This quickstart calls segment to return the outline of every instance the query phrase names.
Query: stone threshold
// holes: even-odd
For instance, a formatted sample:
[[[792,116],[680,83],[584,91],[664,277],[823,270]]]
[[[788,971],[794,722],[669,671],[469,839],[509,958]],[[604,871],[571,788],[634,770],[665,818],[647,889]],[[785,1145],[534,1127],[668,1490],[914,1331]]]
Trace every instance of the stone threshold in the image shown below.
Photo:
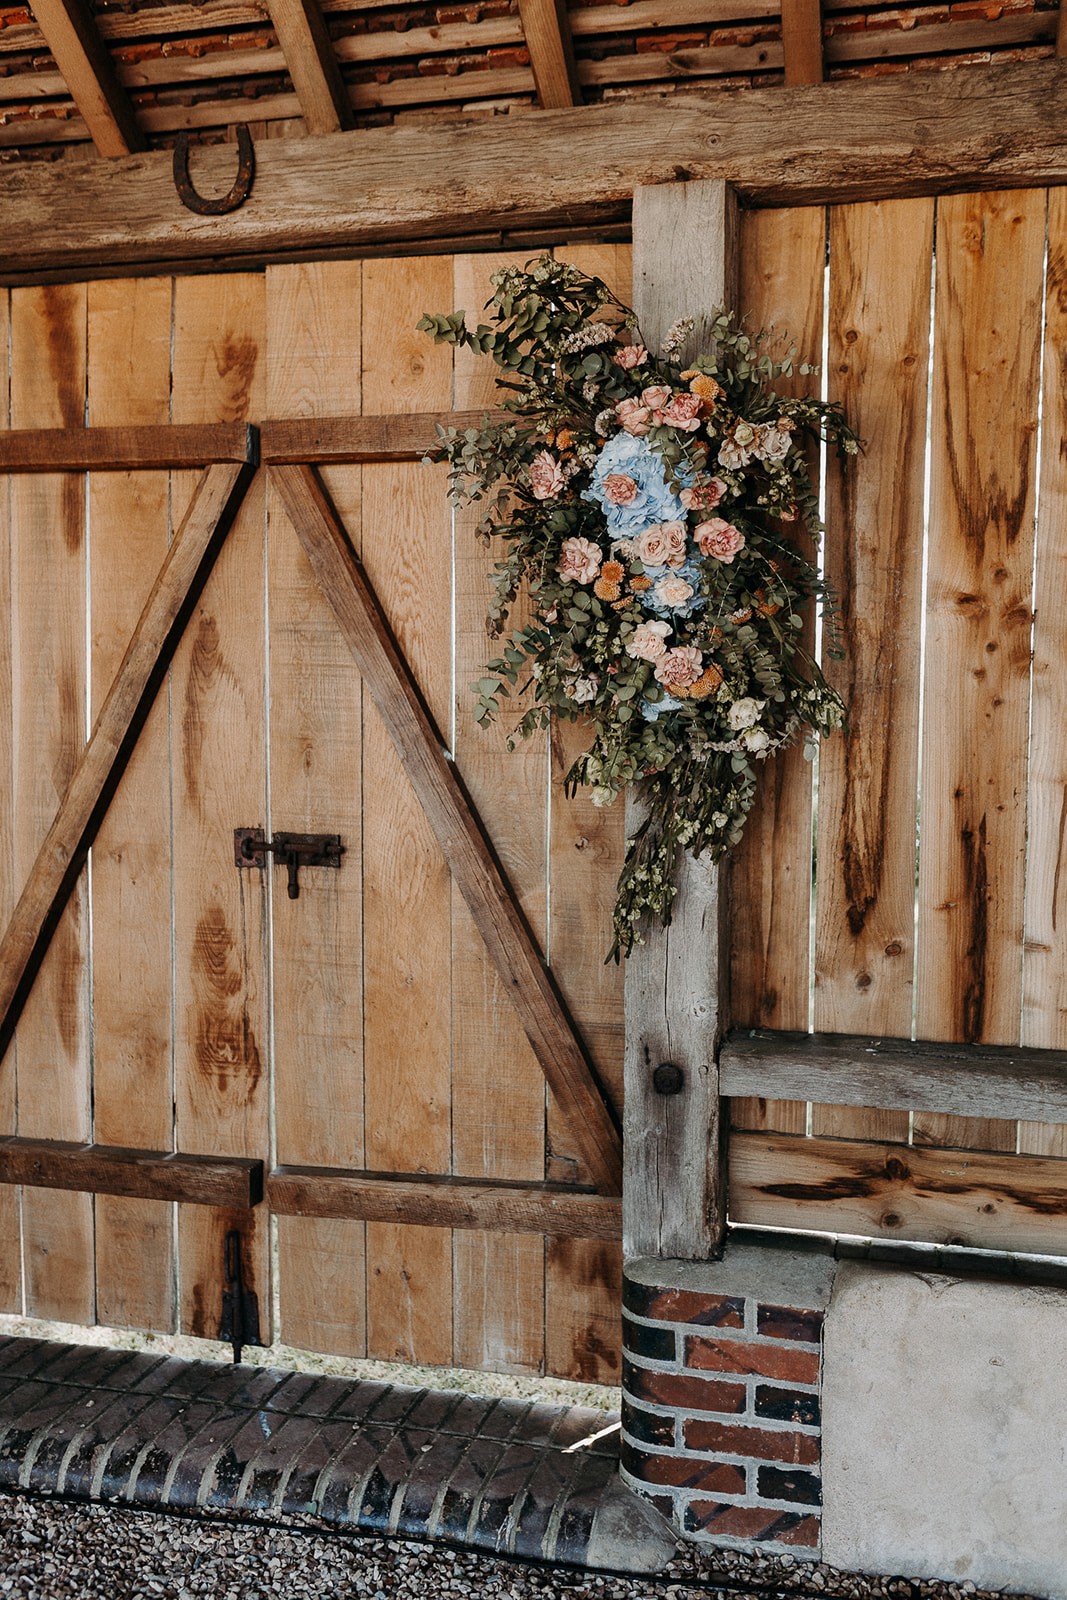
[[[249,1516],[269,1521],[294,1519],[327,1530],[442,1542],[494,1555],[623,1572],[660,1572],[673,1557],[678,1544],[665,1519],[623,1485],[618,1476],[618,1432],[595,1438],[613,1419],[598,1410],[526,1400],[496,1399],[363,1380],[359,1381],[16,1337],[0,1338],[0,1488],[143,1508]]]

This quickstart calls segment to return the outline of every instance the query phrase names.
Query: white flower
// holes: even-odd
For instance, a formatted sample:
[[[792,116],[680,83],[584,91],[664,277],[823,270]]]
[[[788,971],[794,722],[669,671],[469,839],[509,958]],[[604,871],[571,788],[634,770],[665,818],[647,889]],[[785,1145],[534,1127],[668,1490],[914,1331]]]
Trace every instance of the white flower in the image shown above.
[[[712,821],[713,825],[719,828],[725,827],[728,821],[728,817],[726,813],[717,810],[712,816]]]
[[[730,707],[728,714],[728,721],[731,729],[738,732],[749,728],[758,721],[759,716],[764,707],[766,702],[747,697],[736,700]]]
[[[567,687],[567,693],[569,697],[579,704],[589,702],[595,698],[598,687],[598,681],[596,677],[589,676],[575,678]]]
[[[615,798],[614,792],[610,787],[603,785],[595,785],[591,791],[590,798],[593,805],[602,808],[609,806]]]
[[[767,750],[770,744],[770,736],[765,729],[757,727],[749,727],[742,733],[742,738],[745,748],[753,754],[760,754]]]

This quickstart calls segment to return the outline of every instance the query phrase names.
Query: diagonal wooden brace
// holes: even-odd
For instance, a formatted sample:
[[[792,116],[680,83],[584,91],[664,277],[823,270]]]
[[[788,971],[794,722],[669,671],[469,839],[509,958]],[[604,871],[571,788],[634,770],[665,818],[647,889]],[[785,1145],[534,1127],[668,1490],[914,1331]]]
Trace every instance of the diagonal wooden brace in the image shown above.
[[[496,855],[458,775],[340,519],[315,471],[304,464],[270,468],[297,534],[432,827],[456,883],[504,983],[551,1090],[565,1116],[597,1190],[607,1195],[621,1193],[621,1137],[612,1111]]]
[[[157,577],[106,700],[0,944],[0,1060],[5,1053],[56,926],[168,668],[185,623],[239,507],[256,468],[252,461],[211,465],[204,471],[184,520]]]

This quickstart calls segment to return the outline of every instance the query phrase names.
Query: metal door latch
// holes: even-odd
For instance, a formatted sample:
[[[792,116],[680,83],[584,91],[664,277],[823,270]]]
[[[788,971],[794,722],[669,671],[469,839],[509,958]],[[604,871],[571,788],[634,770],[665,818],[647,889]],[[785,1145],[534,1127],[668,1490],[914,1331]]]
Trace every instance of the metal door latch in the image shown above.
[[[240,1365],[243,1348],[247,1345],[261,1346],[257,1295],[244,1287],[241,1253],[241,1237],[239,1231],[231,1230],[225,1235],[223,1265],[226,1285],[222,1297],[222,1314],[218,1336],[220,1341],[229,1342],[232,1347],[234,1365]]]
[[[272,840],[266,840],[263,828],[237,828],[234,833],[235,861],[238,868],[265,867],[269,853],[273,855],[277,863],[284,865],[288,873],[287,893],[291,900],[299,897],[298,873],[301,867],[316,866],[339,868],[344,848],[339,834],[304,834],[289,832],[277,832]]]

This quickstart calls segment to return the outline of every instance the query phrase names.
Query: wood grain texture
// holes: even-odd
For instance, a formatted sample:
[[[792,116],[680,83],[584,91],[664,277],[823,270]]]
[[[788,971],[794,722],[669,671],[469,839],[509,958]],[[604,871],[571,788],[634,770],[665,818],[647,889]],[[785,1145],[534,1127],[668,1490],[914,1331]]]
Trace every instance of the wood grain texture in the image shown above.
[[[731,1209],[734,1219],[756,1225],[850,1233],[872,1238],[897,1238],[1062,1256],[1067,1243],[1067,1162],[1044,1157],[1019,1157],[958,1148],[920,1149],[901,1145],[829,1139],[797,1139],[787,1135],[742,1133],[734,1135],[731,1152]]]
[[[147,141],[137,122],[130,99],[118,81],[109,52],[95,28],[92,12],[87,0],[35,0],[34,15],[69,92],[88,129],[99,157],[118,157],[147,148]]]
[[[1036,191],[949,198],[939,204],[926,673],[920,856],[917,1032],[924,1037],[990,1043],[1017,1040],[1021,1005],[1026,786],[1036,432],[1045,218],[1044,195]],[[950,1126],[926,1124],[923,1137],[958,1142]]]
[[[351,109],[337,58],[318,0],[267,0],[271,19],[300,107],[307,132],[312,135],[330,134],[352,127]]]
[[[649,928],[628,959],[625,974],[625,1101],[624,1254],[706,1260],[719,1252],[726,1222],[716,1055],[726,1009],[727,967],[719,868],[684,854],[678,864],[678,888],[669,929]],[[677,316],[693,316],[695,325],[689,350],[706,348],[713,309],[733,301],[738,271],[735,205],[724,184],[705,183],[637,190],[634,199],[634,305],[646,344],[656,350]],[[655,1068],[666,1061],[679,1066],[685,1075],[684,1091],[674,1096],[658,1095],[651,1082]],[[639,812],[637,801],[627,798],[627,833],[632,835]]]
[[[263,1195],[263,1162],[159,1150],[0,1136],[0,1183],[90,1192],[100,1197],[125,1197],[127,1202],[160,1206],[176,1200],[194,1204],[247,1208],[259,1203]],[[145,1254],[157,1241],[135,1223],[126,1240],[135,1254],[130,1267],[152,1270]]]
[[[170,1149],[173,1143],[173,1082],[169,694],[157,695],[94,842],[92,886],[94,1140],[109,1145]],[[96,720],[167,555],[170,531],[167,475],[159,471],[94,474],[89,479],[90,579],[90,718]],[[95,283],[88,287],[87,416],[90,425],[167,424],[170,399],[171,283],[159,278]],[[105,1325],[171,1330],[176,1323],[172,1206],[160,1201],[136,1201],[101,1195],[96,1204],[96,1316]]]
[[[13,817],[14,769],[13,616],[10,481],[0,475],[0,816]],[[5,1189],[0,1195],[0,1311],[19,1314],[22,1308],[21,1222],[18,1190]],[[16,1078],[17,1074],[17,1050],[14,1042],[0,1061],[0,1134],[14,1134],[17,1126]],[[14,876],[13,829],[0,828],[0,924],[6,928],[18,891]],[[0,442],[9,423],[9,378],[7,354],[0,355]],[[0,291],[0,353],[8,350],[10,323],[10,291]]]
[[[1067,85],[1056,61],[991,66],[979,73],[910,74],[810,87],[746,90],[745,116],[696,96],[528,114],[479,124],[476,144],[464,122],[361,130],[358,141],[341,134],[312,139],[265,141],[259,153],[256,203],[222,219],[175,212],[169,152],[110,162],[106,173],[84,168],[73,186],[63,165],[6,168],[0,178],[0,207],[5,217],[5,282],[18,273],[101,263],[209,260],[218,255],[264,257],[309,248],[349,249],[392,241],[457,237],[565,223],[580,212],[585,226],[626,218],[635,186],[673,181],[680,167],[695,179],[723,179],[756,206],[823,203],[964,190],[978,182],[991,188],[1067,181],[1067,155],[1059,131],[1067,118]],[[204,188],[229,187],[232,152],[204,150]]]
[[[92,471],[122,471],[203,466],[211,462],[249,460],[253,447],[247,424],[169,426],[165,414],[159,424],[137,422],[126,425],[14,430],[0,436],[0,471],[23,472]],[[112,293],[143,297],[147,291],[124,280],[125,291],[112,289]],[[162,283],[156,280],[153,292],[163,293]]]
[[[25,884],[85,748],[85,676],[86,562],[84,480],[46,475],[12,484],[12,584],[15,666],[13,689],[17,735],[12,841],[17,882]],[[84,871],[78,878],[22,1014],[18,1038],[18,1127],[21,1135],[81,1140],[88,1136],[90,1119],[87,904]],[[85,401],[86,296],[84,286],[18,291],[11,301],[11,421],[14,426],[82,426]],[[32,1315],[85,1323],[94,1318],[92,1205],[88,1197],[36,1191],[22,1196],[26,1311]],[[8,977],[6,957],[0,972]]]
[[[287,1165],[276,1168],[268,1177],[268,1202],[273,1213],[303,1216],[360,1218],[375,1221],[464,1230],[476,1234],[491,1233],[493,1242],[509,1243],[511,1237],[544,1236],[615,1240],[621,1236],[621,1200],[565,1186],[446,1176],[420,1177]],[[506,1303],[513,1290],[504,1278],[496,1283],[496,1291]],[[506,1351],[497,1370],[508,1370]]]
[[[234,868],[233,829],[266,820],[264,625],[265,564],[263,483],[253,482],[184,634],[173,667],[176,1033],[176,1122],[178,1146],[189,1151],[262,1158],[268,1147],[268,1023],[266,996],[267,873]],[[175,282],[172,415],[176,422],[241,422],[264,412],[264,287],[262,277],[232,275]],[[180,1329],[214,1338],[220,1325],[224,1240],[231,1228],[240,1231],[246,1285],[258,1295],[262,1337],[270,1339],[270,1304],[266,1218],[259,1212],[180,1206],[179,1211]],[[172,504],[180,516],[189,491],[186,475],[172,476]]]
[[[405,766],[412,751],[394,747],[367,661],[356,658],[364,679],[364,743],[363,750],[366,1148],[369,1167],[447,1173],[451,1157],[450,939],[452,887],[446,857]],[[361,554],[366,572],[438,727],[447,729],[450,718],[451,524],[439,473],[408,463],[365,468]],[[450,304],[452,261],[444,258],[369,264],[364,269],[363,332],[363,398],[366,409],[375,414],[444,408],[451,399],[451,349],[434,346],[415,327],[426,307]],[[441,1314],[454,1295],[449,1233],[377,1223],[368,1226],[368,1354],[441,1364],[452,1361],[452,1319]],[[299,535],[306,533],[288,505]],[[339,616],[350,649],[353,637]],[[325,590],[336,611],[337,592]]]
[[[290,419],[273,416],[261,425],[261,459],[266,463],[325,463],[418,460],[439,443],[438,426],[450,426],[460,430],[473,426],[482,427],[486,415],[501,416],[492,403],[496,396],[490,391],[484,406],[465,410],[462,405],[439,411],[345,417],[331,415]],[[474,310],[481,313],[489,288]],[[509,259],[524,262],[528,257],[526,252]]]
[[[540,1180],[545,1176],[545,1079],[507,992],[506,980],[493,961],[461,894],[452,895],[452,1172],[481,1179]],[[488,548],[477,536],[478,507],[455,512],[455,700],[452,748],[458,771],[516,893],[535,938],[545,947],[548,879],[548,740],[541,734],[507,751],[504,731],[518,720],[523,704],[512,705],[502,726],[479,727],[474,720],[475,699],[469,685],[483,674],[485,661],[499,650],[485,628],[490,575],[501,550]],[[455,1361],[461,1366],[537,1372],[543,1368],[546,1301],[543,1239],[513,1230],[475,1233],[463,1228],[453,1240]],[[526,257],[497,255],[455,257],[450,304],[477,322],[492,291],[490,275],[505,265],[522,266]],[[453,356],[453,396],[458,407],[492,409],[499,398],[492,361],[458,349]],[[528,607],[514,613],[513,627],[525,623]]]
[[[540,106],[545,109],[556,109],[574,106],[582,101],[569,26],[568,10],[563,0],[518,0],[523,34],[529,54]]]
[[[274,893],[275,1120],[278,1161],[363,1167],[362,752],[361,685],[349,651],[274,487],[268,490],[268,602],[271,675],[270,744],[272,830],[340,832],[346,849],[341,872],[309,874],[298,903]],[[272,415],[312,426],[320,412],[358,414],[360,405],[362,269],[357,262],[271,268],[267,274],[267,406]],[[290,1345],[351,1355],[365,1353],[365,1230],[358,1221],[284,1218],[278,1229],[281,1338]],[[361,472],[357,466],[326,468],[331,493],[349,527],[361,526]]]
[[[824,78],[822,20],[820,0],[782,0],[781,18],[785,81],[788,86],[820,84]]]

